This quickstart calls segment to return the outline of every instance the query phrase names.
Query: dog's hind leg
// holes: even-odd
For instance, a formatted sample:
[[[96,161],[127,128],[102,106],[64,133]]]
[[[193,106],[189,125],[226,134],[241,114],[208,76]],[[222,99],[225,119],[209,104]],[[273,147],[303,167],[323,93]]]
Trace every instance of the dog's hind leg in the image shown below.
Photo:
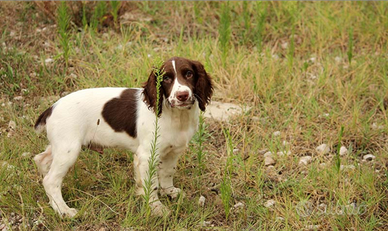
[[[53,159],[52,154],[52,152],[51,145],[48,145],[45,151],[37,155],[33,158],[37,166],[38,170],[42,175],[43,177],[46,176],[49,171]]]
[[[65,176],[68,171],[74,164],[78,156],[81,149],[81,145],[77,142],[66,142],[66,145],[62,142],[58,144],[52,143],[52,159],[51,167],[49,171],[43,180],[43,185],[45,189],[46,193],[50,200],[50,204],[56,212],[62,215],[69,217],[74,217],[78,211],[76,209],[68,207],[63,199],[61,190],[62,188],[62,183]],[[67,143],[71,143],[70,145]]]

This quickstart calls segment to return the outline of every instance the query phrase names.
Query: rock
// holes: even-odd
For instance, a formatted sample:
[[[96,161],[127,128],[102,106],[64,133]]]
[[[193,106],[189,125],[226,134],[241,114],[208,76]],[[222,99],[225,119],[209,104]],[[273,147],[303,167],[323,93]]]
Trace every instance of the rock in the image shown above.
[[[264,203],[264,206],[268,208],[273,207],[276,203],[276,201],[272,199],[268,200]]]
[[[49,64],[55,61],[53,60],[55,59],[50,58],[46,58],[48,59],[45,59],[45,64]]]
[[[344,156],[348,154],[348,150],[345,146],[341,146],[340,150],[340,154],[339,152],[340,156]]]
[[[375,156],[371,154],[368,154],[363,156],[363,160],[368,161],[373,161],[375,158]]]
[[[211,101],[211,102],[207,107],[205,112],[204,115],[205,118],[211,118],[215,120],[222,121],[227,121],[232,117],[239,115],[246,111],[250,109],[250,107],[245,107],[238,105],[230,103],[224,103],[216,101]]]
[[[241,203],[243,202],[239,202],[237,203],[233,206],[235,210],[236,209],[241,209],[245,207],[245,204]]]
[[[16,126],[16,122],[11,120],[8,125],[8,128],[12,130],[15,130]]]
[[[377,125],[377,123],[373,123],[371,126],[372,129],[375,130],[379,130],[384,129],[384,126],[382,125]]]
[[[275,164],[275,161],[272,157],[268,156],[264,158],[265,167],[266,166]]]
[[[340,63],[342,60],[342,58],[338,56],[335,57],[335,62],[338,63]]]
[[[23,96],[17,96],[13,98],[14,100],[18,101],[23,100]]]
[[[322,226],[320,225],[307,225],[305,229],[308,230],[320,230],[318,229]]]
[[[287,156],[291,154],[291,151],[287,151],[283,152],[285,151],[279,151],[281,152],[277,152],[277,156]]]
[[[316,150],[318,153],[319,154],[326,154],[330,152],[330,147],[326,144],[323,144],[319,145],[316,149]]]
[[[211,221],[203,221],[199,223],[199,226],[204,227],[210,226],[212,223]]]
[[[14,130],[10,130],[7,135],[8,138],[12,137],[12,135],[13,137],[15,133]]]
[[[312,157],[310,156],[303,156],[305,157],[301,157],[299,161],[299,165],[306,165],[310,163],[311,163],[312,159]]]
[[[23,154],[22,152],[22,157],[26,157],[24,158],[29,157],[31,156],[31,153],[29,152],[24,152]]]
[[[355,166],[353,165],[340,165],[340,170],[351,170],[355,169]]]
[[[274,133],[273,131],[273,136],[275,136],[276,137],[281,135],[281,132],[279,131],[275,131]]]
[[[201,195],[198,201],[198,205],[201,207],[204,207],[206,199],[205,197]]]
[[[326,163],[320,163],[320,165],[318,165],[322,168],[325,168],[326,167]]]
[[[240,151],[240,149],[236,149],[238,148],[234,149],[233,148],[233,153],[236,153]]]
[[[66,91],[62,93],[61,92],[61,97],[63,97],[69,94],[71,92]]]
[[[264,153],[264,157],[272,157],[273,156],[272,152],[268,151],[269,152]]]
[[[288,48],[288,44],[289,43],[285,42],[281,44],[282,49],[287,49]]]
[[[71,79],[77,79],[78,77],[76,74],[72,73],[69,75],[70,80]]]

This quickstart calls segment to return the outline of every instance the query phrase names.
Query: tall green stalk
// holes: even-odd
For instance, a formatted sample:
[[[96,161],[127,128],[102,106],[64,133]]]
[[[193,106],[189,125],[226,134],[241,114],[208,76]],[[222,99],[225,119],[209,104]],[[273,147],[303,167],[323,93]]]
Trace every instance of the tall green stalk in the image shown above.
[[[160,99],[160,91],[161,83],[163,79],[163,73],[159,69],[155,69],[154,72],[156,76],[157,80],[156,89],[157,93],[155,112],[155,130],[153,134],[153,139],[151,143],[151,150],[150,157],[148,160],[148,169],[146,178],[144,182],[144,202],[148,205],[154,201],[149,201],[152,197],[152,193],[154,192],[153,184],[157,177],[157,166],[159,157],[157,143],[158,145],[159,131],[159,125],[158,123],[159,119],[158,114],[159,116],[159,107],[158,107]],[[147,209],[147,218],[150,214],[150,207],[146,205]]]
[[[68,31],[71,17],[70,17],[66,3],[67,2],[61,2],[61,3],[58,9],[58,24],[59,42],[63,50],[62,54],[67,66],[69,57],[70,50],[69,35]]]
[[[222,3],[221,13],[220,17],[219,34],[219,40],[222,53],[222,62],[225,67],[226,61],[226,57],[227,57],[230,46],[231,32],[231,22],[230,11],[229,2],[224,2],[226,3]]]

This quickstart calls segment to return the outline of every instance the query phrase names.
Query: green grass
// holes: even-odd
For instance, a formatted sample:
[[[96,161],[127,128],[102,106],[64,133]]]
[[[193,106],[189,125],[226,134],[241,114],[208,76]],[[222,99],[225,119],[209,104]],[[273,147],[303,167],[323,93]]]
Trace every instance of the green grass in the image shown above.
[[[388,87],[387,43],[388,33],[388,4],[384,2],[228,2],[165,2],[80,3],[78,14],[74,5],[67,4],[69,15],[82,18],[81,33],[73,23],[66,31],[66,43],[61,42],[61,27],[57,26],[33,3],[0,2],[0,11],[4,17],[1,23],[0,52],[0,191],[0,224],[8,225],[17,216],[23,218],[15,223],[21,230],[38,229],[78,230],[95,229],[117,230],[131,227],[136,230],[196,230],[200,229],[253,230],[300,230],[312,225],[320,225],[319,230],[333,229],[384,230],[388,227],[388,179],[386,163],[388,159],[387,127]],[[142,198],[135,196],[135,187],[132,152],[115,149],[106,150],[103,156],[88,150],[82,151],[79,159],[64,181],[63,196],[70,206],[81,210],[77,219],[60,219],[50,207],[32,157],[43,151],[48,142],[45,135],[37,135],[32,128],[36,118],[62,94],[87,87],[140,87],[155,66],[173,56],[181,56],[200,61],[211,75],[216,87],[213,100],[236,103],[251,107],[249,111],[226,123],[204,119],[196,136],[179,162],[175,180],[176,187],[182,188],[187,197],[176,200],[162,198],[162,202],[173,212],[169,218],[144,218]],[[264,166],[263,149],[276,153],[289,150],[291,154],[287,156],[274,155],[276,163],[272,169]],[[351,214],[335,212],[353,203],[362,207],[366,211]],[[107,13],[112,14],[117,24],[114,28],[101,26],[101,18]],[[309,216],[301,216],[298,209],[303,201],[311,202],[313,210]],[[331,153],[324,155],[317,154],[315,148],[324,142],[331,146]],[[305,166],[298,165],[300,157],[307,155],[314,157],[312,163]],[[119,7],[123,7],[134,16],[134,20],[124,21]],[[349,155],[342,157],[338,155],[340,144],[349,148]],[[362,162],[364,154],[376,155],[374,162]],[[198,206],[197,201],[201,195],[206,197],[205,207]],[[355,165],[353,170],[340,170],[340,165]],[[270,208],[263,206],[270,198],[277,203]],[[62,55],[65,43],[70,49],[67,58]],[[240,201],[245,207],[237,210],[232,207]],[[7,127],[11,120],[17,124],[14,130]],[[324,214],[320,209],[323,203],[328,210]],[[54,63],[45,63],[46,58],[54,58]],[[272,136],[274,131],[281,131],[280,136]],[[205,227],[201,227],[204,221],[212,223]]]

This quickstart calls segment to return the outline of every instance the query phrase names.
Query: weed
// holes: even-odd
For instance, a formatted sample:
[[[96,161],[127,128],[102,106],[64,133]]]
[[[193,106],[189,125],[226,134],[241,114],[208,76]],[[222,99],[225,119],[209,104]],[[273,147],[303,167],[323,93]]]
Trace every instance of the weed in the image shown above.
[[[157,170],[159,154],[158,153],[159,124],[158,123],[159,119],[158,114],[159,116],[159,107],[155,107],[155,129],[153,135],[153,139],[151,145],[150,156],[148,160],[148,164],[149,168],[148,169],[146,178],[144,181],[144,193],[143,197],[145,202],[145,206],[147,209],[147,220],[150,215],[150,204],[154,202],[151,201],[153,192],[155,194],[155,188],[159,187],[154,183],[157,182]],[[154,69],[155,74],[157,83],[156,86],[156,101],[155,105],[159,105],[160,97],[160,91],[161,83],[163,79],[163,72],[158,69]]]
[[[353,30],[352,26],[349,30],[348,39],[348,49],[347,54],[349,63],[350,65],[353,57]]]
[[[117,26],[118,20],[118,12],[120,8],[121,4],[121,2],[117,1],[112,1],[110,2],[111,8],[112,8],[111,13],[113,17],[115,25]]]
[[[60,43],[63,50],[63,51],[62,55],[65,61],[67,67],[70,53],[70,35],[68,31],[71,18],[69,14],[68,13],[68,9],[66,3],[67,2],[61,2],[60,6],[58,8],[58,23],[59,43]]]
[[[225,67],[226,64],[226,59],[230,48],[231,30],[231,18],[230,13],[229,2],[225,2],[221,4],[223,5],[222,6],[220,18],[219,33],[219,39],[222,56],[222,62]]]

